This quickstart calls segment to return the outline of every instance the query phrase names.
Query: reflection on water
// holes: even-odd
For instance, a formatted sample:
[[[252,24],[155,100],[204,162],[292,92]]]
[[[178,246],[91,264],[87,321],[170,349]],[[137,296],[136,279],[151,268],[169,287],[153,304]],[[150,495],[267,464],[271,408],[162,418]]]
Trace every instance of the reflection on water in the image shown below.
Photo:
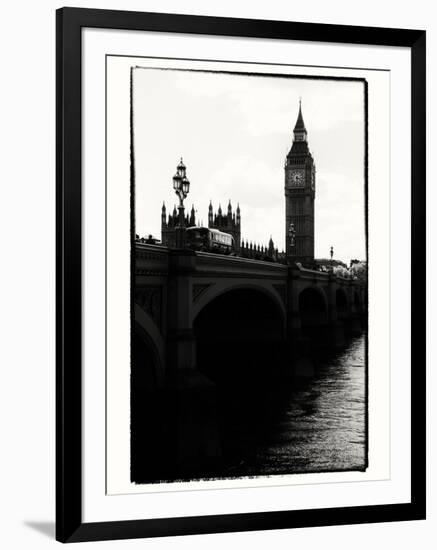
[[[175,421],[184,410],[177,393],[165,390],[145,393],[143,388],[150,385],[142,369],[132,380],[133,387],[139,389],[138,398],[132,402],[132,480],[138,483],[154,483],[165,481],[228,478],[327,471],[362,470],[366,469],[366,396],[365,335],[352,340],[339,352],[324,351],[318,358],[314,358],[314,375],[304,380],[293,379],[286,354],[276,347],[258,344],[247,349],[237,342],[234,348],[228,343],[217,348],[227,350],[226,360],[206,346],[203,356],[207,358],[202,364],[208,367],[207,375],[213,382],[216,416],[210,418],[211,433],[219,438],[220,454],[216,456],[199,455],[185,463],[176,461]],[[195,427],[200,415],[197,410],[188,408],[185,415],[188,428]],[[211,394],[200,394],[200,404],[210,403]],[[198,440],[199,429],[193,437],[193,448]],[[196,395],[189,392],[190,401]]]
[[[253,449],[237,466],[231,467],[232,475],[261,475],[342,470],[364,470],[366,466],[366,431],[365,354],[365,337],[361,336],[349,342],[348,346],[340,352],[317,362],[315,377],[296,385],[287,393],[284,389],[283,405],[275,423],[269,423],[269,432],[261,434],[254,432],[240,435],[241,448]]]

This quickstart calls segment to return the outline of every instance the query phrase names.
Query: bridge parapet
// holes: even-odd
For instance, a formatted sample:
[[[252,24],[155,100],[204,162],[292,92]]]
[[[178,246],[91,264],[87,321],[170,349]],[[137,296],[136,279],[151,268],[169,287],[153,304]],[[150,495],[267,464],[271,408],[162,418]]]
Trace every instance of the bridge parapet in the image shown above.
[[[310,287],[321,296],[328,314],[329,323],[336,323],[338,315],[337,293],[340,289],[344,290],[349,314],[353,315],[360,311],[365,311],[365,300],[363,296],[363,285],[361,281],[296,265],[292,266],[279,263],[220,254],[187,250],[173,250],[163,246],[136,242],[135,251],[135,267],[136,283],[143,294],[149,295],[153,291],[159,291],[164,315],[168,308],[165,304],[169,304],[168,316],[172,318],[171,304],[179,301],[179,312],[188,312],[191,321],[206,303],[222,293],[239,288],[257,288],[281,302],[280,307],[286,309],[289,326],[298,329],[300,324],[299,296]],[[180,300],[168,295],[170,291],[174,293],[177,287],[177,296],[184,295],[184,306]],[[185,326],[190,328],[190,323],[188,319]],[[143,307],[147,313],[151,308]],[[149,303],[142,299],[139,303]]]
[[[172,258],[187,258],[186,264],[191,266],[194,273],[204,274],[208,273],[214,276],[263,276],[283,278],[287,276],[288,267],[282,264],[266,261],[204,252],[171,250],[164,246],[141,243],[135,243],[135,275],[168,274],[172,264]]]
[[[358,279],[352,279],[352,278],[334,274],[331,272],[320,271],[307,268],[296,265],[291,268],[292,272],[292,276],[296,278],[309,279],[317,279],[321,281],[333,281],[338,284],[350,286],[363,286]]]
[[[320,281],[326,284],[329,280],[330,275],[329,273],[302,267],[297,265],[290,268],[292,278],[297,279],[317,281]]]
[[[196,255],[196,272],[213,274],[215,276],[247,276],[252,277],[261,276],[266,276],[270,278],[277,278],[284,279],[287,275],[287,266],[277,263],[260,260],[255,260],[234,256],[230,256],[208,253],[198,252]]]
[[[141,275],[158,274],[167,275],[169,268],[169,249],[163,246],[139,243],[135,243],[135,275]]]

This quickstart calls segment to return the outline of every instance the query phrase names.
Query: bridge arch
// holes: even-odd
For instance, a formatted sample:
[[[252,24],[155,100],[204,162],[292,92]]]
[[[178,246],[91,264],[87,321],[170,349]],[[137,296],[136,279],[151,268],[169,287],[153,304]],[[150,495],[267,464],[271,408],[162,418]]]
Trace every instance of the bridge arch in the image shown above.
[[[285,336],[285,325],[287,316],[285,304],[281,296],[271,284],[262,282],[252,283],[242,282],[227,283],[219,282],[212,284],[208,289],[203,292],[193,306],[193,315],[192,319],[194,324],[197,317],[208,304],[217,298],[229,292],[240,290],[247,290],[262,293],[275,303],[282,317],[284,326],[283,330]]]
[[[291,369],[287,354],[284,308],[275,294],[257,285],[235,285],[226,289],[216,289],[202,301],[202,308],[198,307],[193,325],[194,336],[196,341],[197,369],[214,384],[217,409],[217,420],[224,461],[238,464],[259,437],[260,431],[269,432],[269,423],[280,407],[279,398],[272,388],[277,388],[277,380]]]
[[[308,286],[301,290],[298,296],[298,303],[302,334],[307,337],[315,341],[323,339],[325,329],[328,323],[328,303],[324,290],[316,285]]]
[[[261,287],[246,285],[237,285],[225,291],[215,292],[197,313],[193,323],[193,328],[197,346],[197,363],[199,370],[217,383],[231,380],[261,380],[269,375],[276,368],[280,368],[286,335],[286,320],[283,306],[273,293],[267,292]]]
[[[340,287],[336,291],[336,300],[337,316],[340,321],[345,320],[349,315],[349,301],[348,296],[344,288]]]
[[[317,300],[321,307],[322,303],[327,316],[328,304],[328,299],[325,291],[323,287],[319,285],[314,284],[310,284],[306,286],[304,286],[300,289],[298,293],[298,303],[300,308],[302,298],[304,301],[306,296],[313,295],[317,294],[319,298]]]
[[[163,419],[165,412],[165,406],[162,399],[161,386],[163,379],[162,352],[159,348],[159,340],[154,333],[154,324],[144,311],[144,315],[136,315],[131,334],[130,412],[131,478],[137,480],[142,478],[158,468],[161,462],[159,450],[163,448],[162,434],[156,419],[157,415]]]
[[[147,353],[153,358],[154,368],[154,378],[157,385],[161,385],[164,379],[165,371],[164,372],[165,358],[165,343],[160,331],[150,315],[143,310],[138,304],[135,304],[134,313],[134,319],[135,319],[133,335],[134,340],[132,350],[134,352],[135,346],[147,348]],[[135,358],[132,355],[132,360]]]

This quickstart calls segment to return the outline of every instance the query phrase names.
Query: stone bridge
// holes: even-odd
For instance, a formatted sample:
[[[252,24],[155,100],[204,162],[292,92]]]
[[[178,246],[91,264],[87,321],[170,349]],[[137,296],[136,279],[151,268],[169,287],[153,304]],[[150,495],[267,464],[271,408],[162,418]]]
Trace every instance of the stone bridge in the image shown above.
[[[333,274],[270,262],[209,253],[170,249],[161,246],[137,243],[135,247],[135,280],[134,303],[135,337],[147,347],[156,371],[151,374],[158,385],[162,384],[169,371],[197,368],[200,339],[206,339],[210,345],[226,342],[262,341],[269,340],[273,347],[287,347],[292,351],[306,341],[316,346],[324,345],[341,346],[347,333],[358,333],[365,321],[366,299],[364,286],[358,281],[339,277]]]
[[[272,262],[137,243],[135,249],[133,312],[131,388],[131,474],[133,480],[144,482],[154,478],[166,479],[167,474],[185,476],[200,464],[207,469],[223,459],[222,435],[218,415],[227,414],[226,392],[233,392],[244,411],[259,409],[259,402],[247,405],[246,399],[254,394],[254,388],[280,387],[288,377],[312,375],[313,363],[311,355],[318,346],[342,346],[346,333],[357,334],[366,318],[366,300],[364,288],[358,281],[340,278],[328,273],[294,267]]]

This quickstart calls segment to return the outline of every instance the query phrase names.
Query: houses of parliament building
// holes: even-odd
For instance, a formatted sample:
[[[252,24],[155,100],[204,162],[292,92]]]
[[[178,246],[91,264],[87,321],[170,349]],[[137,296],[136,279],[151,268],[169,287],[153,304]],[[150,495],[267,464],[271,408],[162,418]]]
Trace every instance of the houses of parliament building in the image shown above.
[[[275,246],[271,238],[267,246],[241,240],[241,213],[239,204],[234,211],[230,199],[225,213],[219,205],[217,212],[213,212],[213,206],[210,201],[208,212],[208,227],[233,236],[233,253],[240,256],[253,258],[266,259],[291,264],[298,262],[304,265],[310,265],[314,263],[314,211],[316,176],[315,162],[309,149],[307,131],[303,119],[301,103],[299,103],[299,110],[297,120],[293,132],[293,138],[291,147],[285,159],[285,181],[284,185],[285,201],[285,250],[281,254]],[[174,247],[176,242],[176,231],[180,223],[180,215],[175,206],[172,212],[167,214],[166,207],[163,203],[161,215],[161,241],[163,246]],[[189,214],[184,215],[185,227],[189,228],[197,226],[196,213],[193,205]],[[177,168],[185,174],[186,168],[182,160]]]

